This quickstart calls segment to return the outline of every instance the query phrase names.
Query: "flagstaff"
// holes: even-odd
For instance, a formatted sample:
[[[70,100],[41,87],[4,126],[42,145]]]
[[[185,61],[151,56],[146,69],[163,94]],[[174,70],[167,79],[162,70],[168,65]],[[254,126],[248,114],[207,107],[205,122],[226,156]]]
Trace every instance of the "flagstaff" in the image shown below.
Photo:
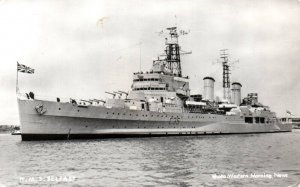
[[[17,95],[19,91],[18,84],[18,70],[19,72],[18,67],[18,61],[17,64],[17,70],[16,83],[16,91]]]
[[[18,72],[26,73],[28,74],[32,74],[34,73],[34,69],[22,64],[19,64],[18,60],[17,62],[17,70],[16,85],[16,91],[17,95],[19,93],[18,78]]]

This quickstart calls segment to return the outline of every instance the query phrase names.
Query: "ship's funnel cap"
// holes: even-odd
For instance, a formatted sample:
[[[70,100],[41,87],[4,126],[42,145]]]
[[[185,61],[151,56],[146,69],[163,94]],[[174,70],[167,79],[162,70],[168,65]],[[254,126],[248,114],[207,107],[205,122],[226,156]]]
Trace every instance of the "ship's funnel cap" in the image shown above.
[[[240,85],[238,86],[242,87],[242,84],[238,82],[233,82],[232,85]]]
[[[203,80],[208,79],[213,80],[215,83],[215,79],[211,77],[207,77],[209,76],[205,77],[204,76]]]

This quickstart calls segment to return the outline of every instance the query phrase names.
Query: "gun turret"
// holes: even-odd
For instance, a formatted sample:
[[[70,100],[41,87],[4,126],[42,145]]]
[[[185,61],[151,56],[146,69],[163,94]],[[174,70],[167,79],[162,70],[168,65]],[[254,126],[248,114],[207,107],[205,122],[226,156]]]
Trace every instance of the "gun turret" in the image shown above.
[[[129,92],[119,91],[118,92],[126,95],[126,99],[127,99],[128,93]]]
[[[120,99],[122,95],[122,93],[117,92],[113,92],[114,94],[119,95],[118,98]]]

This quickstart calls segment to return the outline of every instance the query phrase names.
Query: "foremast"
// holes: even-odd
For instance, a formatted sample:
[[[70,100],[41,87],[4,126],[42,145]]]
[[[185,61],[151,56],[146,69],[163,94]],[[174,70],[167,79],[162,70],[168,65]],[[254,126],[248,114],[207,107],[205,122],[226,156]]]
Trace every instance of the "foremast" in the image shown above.
[[[181,48],[178,43],[178,39],[180,35],[184,35],[189,33],[182,30],[180,30],[180,34],[177,33],[177,27],[169,27],[167,29],[169,37],[170,38],[165,38],[165,46],[166,44],[165,54],[160,55],[157,60],[153,60],[153,67],[154,71],[160,69],[158,70],[163,70],[164,73],[167,74],[179,77],[182,77],[182,73],[181,60],[180,55],[186,54],[190,54],[192,52],[181,52]]]

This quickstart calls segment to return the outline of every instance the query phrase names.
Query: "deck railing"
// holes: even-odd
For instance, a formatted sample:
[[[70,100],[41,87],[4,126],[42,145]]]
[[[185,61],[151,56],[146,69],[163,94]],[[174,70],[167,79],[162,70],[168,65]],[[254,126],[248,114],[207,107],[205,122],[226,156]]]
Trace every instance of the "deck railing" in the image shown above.
[[[86,99],[70,97],[69,98],[65,97],[57,97],[45,95],[36,94],[32,93],[33,94],[27,93],[18,93],[17,95],[18,99],[25,100],[35,100],[52,101],[67,103],[70,103],[75,102],[76,104],[83,105],[103,105],[103,100],[99,99],[94,99],[96,98],[90,99]]]

